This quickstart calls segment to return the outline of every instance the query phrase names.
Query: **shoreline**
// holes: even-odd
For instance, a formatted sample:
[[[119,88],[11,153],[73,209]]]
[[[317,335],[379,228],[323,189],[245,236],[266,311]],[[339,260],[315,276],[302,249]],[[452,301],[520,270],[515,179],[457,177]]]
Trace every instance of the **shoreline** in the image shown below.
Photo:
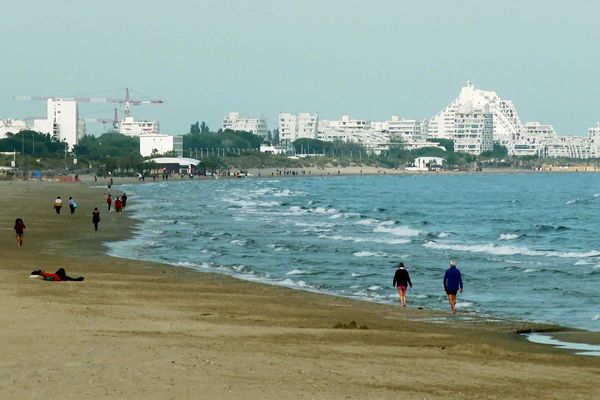
[[[590,398],[595,393],[599,358],[576,356],[565,350],[530,343],[515,332],[525,329],[562,329],[556,326],[512,321],[497,322],[453,320],[441,325],[426,319],[447,318],[449,313],[398,307],[256,283],[213,273],[202,273],[168,265],[123,259],[102,254],[103,242],[123,240],[131,235],[130,217],[103,213],[98,236],[91,228],[91,208],[102,205],[103,191],[84,184],[1,182],[0,189],[4,191],[0,246],[5,256],[0,292],[4,298],[0,320],[3,345],[0,390],[3,398],[96,398],[103,395],[115,398],[197,398],[199,391],[210,398],[333,398],[419,398],[446,399],[460,393],[460,398],[533,398]],[[63,265],[69,274],[86,276],[84,282],[46,282],[26,278],[34,266],[51,270]],[[73,193],[80,206],[75,215],[52,216],[51,202],[58,193]],[[19,252],[15,247],[12,226],[15,214],[23,217],[27,226],[24,249]],[[335,329],[336,324],[351,326],[351,320],[369,329]],[[448,364],[461,371],[460,376],[448,372]]]

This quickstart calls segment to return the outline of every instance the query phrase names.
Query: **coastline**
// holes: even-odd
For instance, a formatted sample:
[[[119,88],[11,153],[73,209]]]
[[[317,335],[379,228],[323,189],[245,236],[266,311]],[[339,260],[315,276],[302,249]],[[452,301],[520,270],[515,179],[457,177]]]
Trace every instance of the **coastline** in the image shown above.
[[[82,185],[45,182],[0,182],[2,212],[3,279],[0,289],[3,295],[2,330],[3,345],[0,391],[4,398],[22,398],[24,393],[34,398],[96,398],[103,395],[115,398],[196,398],[199,392],[213,398],[294,398],[309,397],[332,398],[363,397],[390,398],[451,398],[461,392],[461,398],[533,398],[591,398],[600,362],[598,357],[580,357],[550,346],[532,344],[514,332],[526,330],[566,330],[561,327],[513,321],[494,322],[450,318],[449,313],[398,307],[254,283],[225,276],[147,262],[105,256],[102,242],[123,240],[132,234],[130,217],[104,213],[103,190],[86,180]],[[38,267],[51,270],[63,265],[69,274],[86,276],[86,281],[54,283],[27,279],[28,273]],[[58,193],[75,196],[80,206],[74,217],[53,215],[51,204]],[[11,227],[18,213],[27,225],[24,250],[17,251]],[[91,209],[97,205],[103,210],[99,234],[91,229]],[[335,324],[348,325],[352,321],[369,329],[334,329]],[[460,374],[447,373],[449,364],[460,370]],[[115,184],[136,181],[115,179]]]

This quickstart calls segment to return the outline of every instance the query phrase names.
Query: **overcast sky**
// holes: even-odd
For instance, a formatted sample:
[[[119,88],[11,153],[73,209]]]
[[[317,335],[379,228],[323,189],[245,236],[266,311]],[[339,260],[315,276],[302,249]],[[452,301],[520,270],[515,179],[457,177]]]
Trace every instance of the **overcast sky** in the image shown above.
[[[277,112],[318,112],[321,119],[334,119],[344,114],[363,119],[384,120],[393,114],[409,118],[430,118],[454,98],[467,80],[472,80],[478,88],[495,91],[503,98],[513,100],[522,120],[552,123],[560,134],[587,135],[587,129],[600,119],[600,31],[598,19],[600,7],[596,1],[557,1],[517,0],[513,1],[353,0],[173,0],[157,2],[135,0],[70,1],[62,0],[0,0],[2,19],[0,26],[0,118],[46,115],[44,102],[14,102],[14,95],[122,97],[126,86],[132,89],[132,97],[144,99],[161,98],[165,104],[135,107],[132,114],[139,119],[159,119],[163,133],[187,133],[192,122],[205,120],[216,131],[227,111],[239,111],[245,116],[266,116],[270,128],[276,127]],[[112,117],[111,105],[80,105],[83,117]]]

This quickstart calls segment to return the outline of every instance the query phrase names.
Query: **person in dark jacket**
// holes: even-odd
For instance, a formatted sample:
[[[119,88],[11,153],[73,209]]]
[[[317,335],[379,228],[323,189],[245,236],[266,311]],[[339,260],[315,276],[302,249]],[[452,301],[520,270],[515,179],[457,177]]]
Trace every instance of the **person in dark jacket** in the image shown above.
[[[412,289],[412,284],[409,273],[405,268],[404,263],[400,262],[394,276],[393,282],[393,286],[397,288],[400,297],[400,301],[403,307],[406,307],[406,290],[409,285]]]
[[[456,300],[457,292],[463,293],[463,284],[461,275],[460,271],[456,267],[456,262],[452,259],[450,263],[450,268],[446,270],[444,277],[444,288],[448,297],[449,302],[451,306],[452,313],[455,314],[456,312]]]
[[[92,222],[96,231],[98,231],[98,225],[100,221],[100,212],[98,209],[98,207],[95,207],[92,213]]]
[[[14,229],[16,234],[16,240],[18,248],[22,248],[23,246],[23,241],[24,231],[26,227],[22,219],[18,217],[15,221]]]

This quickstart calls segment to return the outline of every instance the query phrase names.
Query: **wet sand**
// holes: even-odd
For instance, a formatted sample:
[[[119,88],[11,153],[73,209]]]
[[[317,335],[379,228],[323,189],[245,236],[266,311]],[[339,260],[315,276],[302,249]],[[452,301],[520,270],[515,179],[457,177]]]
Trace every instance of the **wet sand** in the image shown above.
[[[561,328],[514,321],[493,322],[463,314],[453,317],[448,313],[376,304],[246,282],[225,276],[197,272],[171,266],[109,257],[104,254],[104,242],[124,239],[131,234],[132,219],[105,211],[104,195],[106,188],[102,180],[93,188],[94,183],[0,182],[0,249],[1,253],[0,312],[0,398],[5,399],[303,399],[591,399],[597,397],[600,374],[600,357],[578,356],[550,346],[529,343],[517,330],[557,330]],[[85,282],[50,282],[28,278],[30,271],[40,268],[53,271],[62,266],[73,276],[85,275]],[[51,210],[55,196],[74,196],[80,205],[72,217],[66,206],[59,217]],[[24,249],[17,250],[12,227],[16,217],[22,217],[27,225]],[[95,205],[101,208],[100,232],[93,232],[90,213]],[[597,340],[598,333],[567,333],[568,340]],[[113,186],[113,195],[121,193]]]

